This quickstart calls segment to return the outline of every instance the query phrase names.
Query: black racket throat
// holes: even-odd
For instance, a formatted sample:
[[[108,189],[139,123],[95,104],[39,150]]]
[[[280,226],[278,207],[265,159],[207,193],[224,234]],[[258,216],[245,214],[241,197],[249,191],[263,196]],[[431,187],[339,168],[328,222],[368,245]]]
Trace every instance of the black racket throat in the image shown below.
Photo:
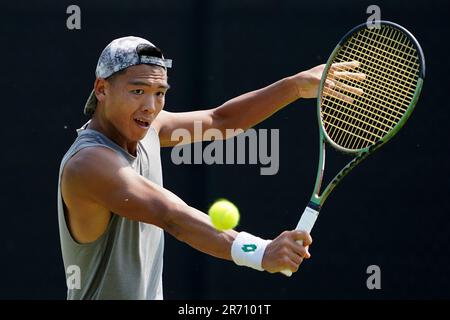
[[[321,208],[321,205],[315,203],[311,201],[310,201],[307,206],[308,207],[318,212],[320,212]]]

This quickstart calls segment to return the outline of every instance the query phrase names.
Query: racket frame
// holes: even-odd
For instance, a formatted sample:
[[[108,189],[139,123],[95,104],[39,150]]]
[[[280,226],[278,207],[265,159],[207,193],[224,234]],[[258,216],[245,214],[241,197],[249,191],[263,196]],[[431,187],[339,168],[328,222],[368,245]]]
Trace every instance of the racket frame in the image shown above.
[[[352,35],[362,29],[367,27],[366,23],[360,24],[349,31],[339,42],[328,59],[323,72],[319,88],[319,94],[317,100],[317,114],[319,125],[319,157],[317,174],[313,193],[310,199],[309,207],[317,211],[321,208],[328,196],[339,183],[349,172],[369,155],[388,141],[402,128],[410,116],[419,98],[423,84],[425,73],[425,62],[423,52],[416,38],[405,28],[393,22],[380,20],[375,22],[384,25],[389,25],[402,31],[409,39],[413,44],[418,53],[420,67],[418,80],[415,92],[408,108],[396,125],[383,137],[375,143],[365,148],[353,150],[342,147],[331,140],[324,128],[321,114],[322,94],[329,70],[335,57],[338,53],[340,49]],[[325,189],[319,194],[322,183],[325,164],[325,151],[327,143],[337,150],[344,153],[356,155],[345,167],[341,169],[329,183]]]

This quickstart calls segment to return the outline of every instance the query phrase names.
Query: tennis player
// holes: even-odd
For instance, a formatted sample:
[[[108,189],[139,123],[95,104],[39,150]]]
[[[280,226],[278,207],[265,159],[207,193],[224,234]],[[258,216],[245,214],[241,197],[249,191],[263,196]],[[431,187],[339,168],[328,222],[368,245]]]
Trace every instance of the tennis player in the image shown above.
[[[87,101],[83,112],[92,118],[78,130],[78,136],[63,158],[60,166],[58,190],[58,211],[60,240],[65,270],[75,266],[80,270],[79,286],[68,286],[68,299],[163,299],[162,280],[164,239],[163,230],[196,249],[218,258],[232,260],[238,265],[272,273],[287,269],[296,272],[303,259],[310,258],[308,247],[313,239],[304,231],[285,231],[273,240],[266,240],[245,232],[228,231],[220,232],[213,227],[207,215],[185,203],[174,194],[163,187],[160,157],[160,146],[174,146],[178,141],[171,141],[171,133],[177,128],[189,129],[193,136],[194,121],[201,121],[203,130],[217,128],[223,132],[227,129],[247,129],[262,121],[283,107],[299,98],[312,98],[316,96],[324,65],[312,69],[281,80],[265,88],[236,97],[213,109],[182,113],[173,113],[163,110],[168,89],[167,71],[172,62],[165,58],[160,50],[147,40],[135,36],[115,39],[103,50],[98,61],[94,88]],[[297,244],[297,240],[303,241],[303,245]]]

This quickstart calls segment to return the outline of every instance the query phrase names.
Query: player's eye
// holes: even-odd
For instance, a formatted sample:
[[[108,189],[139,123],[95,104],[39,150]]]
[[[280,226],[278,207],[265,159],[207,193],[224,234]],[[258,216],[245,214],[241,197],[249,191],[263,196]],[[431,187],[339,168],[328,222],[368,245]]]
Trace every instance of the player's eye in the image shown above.
[[[165,92],[161,91],[160,91],[155,94],[159,97],[164,97],[165,96]]]
[[[144,90],[142,89],[134,89],[136,90],[132,90],[130,91],[134,94],[140,95],[144,94]]]

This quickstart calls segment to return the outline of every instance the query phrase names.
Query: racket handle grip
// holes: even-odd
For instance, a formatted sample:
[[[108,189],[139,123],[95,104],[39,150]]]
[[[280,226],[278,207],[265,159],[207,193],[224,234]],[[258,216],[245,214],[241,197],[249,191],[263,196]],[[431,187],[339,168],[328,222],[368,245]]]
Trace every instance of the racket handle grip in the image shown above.
[[[319,211],[313,209],[308,206],[307,206],[304,211],[295,229],[296,230],[302,230],[306,231],[310,233],[317,219],[319,212]],[[288,277],[292,276],[292,271],[288,269],[287,269],[280,271],[280,272]],[[303,245],[303,241],[301,240],[296,241],[301,245]]]

